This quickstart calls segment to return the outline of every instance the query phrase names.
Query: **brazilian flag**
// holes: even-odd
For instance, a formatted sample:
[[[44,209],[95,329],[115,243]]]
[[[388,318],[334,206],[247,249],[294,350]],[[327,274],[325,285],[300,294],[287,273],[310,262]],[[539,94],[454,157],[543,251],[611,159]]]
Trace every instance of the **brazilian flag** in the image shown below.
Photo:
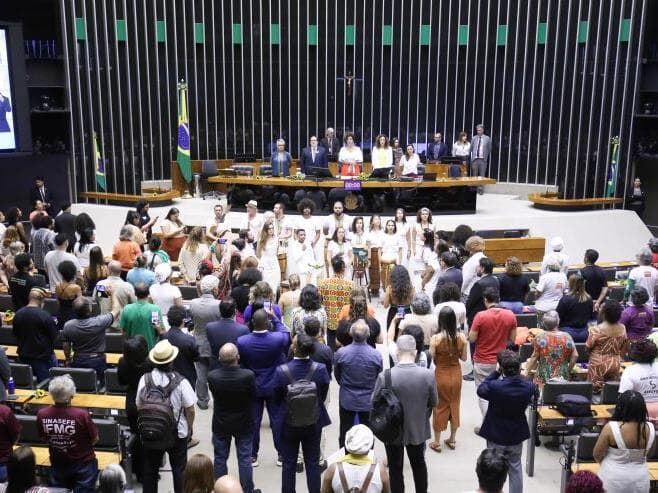
[[[611,161],[608,176],[606,195],[606,197],[614,197],[615,193],[617,178],[618,169],[619,149],[619,137],[615,136],[610,141],[612,148]]]
[[[94,155],[95,172],[97,188],[104,192],[107,188],[106,183],[106,176],[105,172],[104,161],[100,153],[96,134],[94,131],[93,135],[94,151],[93,149]]]
[[[181,174],[187,183],[191,182],[192,177],[190,150],[190,139],[189,122],[187,100],[187,84],[181,82],[178,86],[178,133],[177,160]]]

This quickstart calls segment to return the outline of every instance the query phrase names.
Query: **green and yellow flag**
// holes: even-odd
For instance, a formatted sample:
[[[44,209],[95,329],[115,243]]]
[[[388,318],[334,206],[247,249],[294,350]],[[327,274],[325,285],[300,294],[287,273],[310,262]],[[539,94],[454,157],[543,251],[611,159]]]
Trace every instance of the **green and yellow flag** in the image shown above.
[[[93,135],[94,149],[94,156],[95,172],[97,188],[103,190],[101,191],[106,191],[107,188],[106,183],[106,176],[105,172],[104,161],[101,156],[97,140],[97,136],[95,131]]]
[[[618,167],[619,151],[619,147],[620,141],[618,136],[616,136],[611,139],[610,143],[612,146],[611,161],[608,176],[606,195],[606,197],[614,197],[615,193],[617,178]]]
[[[178,85],[178,134],[177,161],[182,175],[186,182],[190,183],[192,176],[190,150],[190,139],[189,122],[187,100],[187,85],[183,80]]]

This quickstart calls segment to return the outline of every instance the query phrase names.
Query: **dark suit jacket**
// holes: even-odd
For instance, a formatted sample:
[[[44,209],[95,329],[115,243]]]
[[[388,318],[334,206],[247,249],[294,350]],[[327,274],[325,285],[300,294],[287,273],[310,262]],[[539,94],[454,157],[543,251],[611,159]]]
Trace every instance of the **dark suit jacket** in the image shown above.
[[[189,381],[194,389],[197,376],[194,362],[199,360],[199,349],[195,337],[191,335],[183,333],[180,329],[175,328],[171,328],[168,332],[162,335],[162,339],[168,339],[171,344],[179,349],[179,353],[173,363],[173,368]]]
[[[433,293],[433,300],[435,305],[439,303],[439,295],[440,289],[444,284],[454,282],[461,291],[463,280],[463,275],[461,270],[457,267],[452,267],[439,274],[437,281],[436,287]]]
[[[310,167],[315,167],[328,168],[328,159],[327,150],[321,145],[318,144],[316,158],[314,163],[312,159],[312,154],[310,146],[305,147],[302,151],[300,158],[300,169],[302,173],[307,173]]]
[[[315,341],[314,344],[314,350],[310,357],[314,361],[321,364],[325,365],[328,373],[330,380],[332,376],[333,364],[333,358],[334,354],[331,348],[326,344]],[[294,356],[293,351],[291,346],[288,352],[288,361],[292,361]]]
[[[320,145],[324,146],[330,156],[337,157],[341,146],[339,139],[335,137],[334,138],[330,145],[326,137],[323,137],[320,142]]]
[[[446,144],[443,142],[436,143],[433,141],[428,144],[426,155],[428,161],[438,161],[441,157],[449,155],[449,150]]]
[[[311,378],[311,379],[317,386],[320,411],[319,419],[317,425],[319,429],[332,423],[325,408],[324,404],[329,388],[330,379],[328,374],[324,365],[317,363],[310,359],[294,359],[287,363],[293,377],[297,380],[304,379],[309,371],[311,363],[318,365]],[[274,399],[279,410],[278,417],[278,423],[281,428],[282,432],[286,425],[287,409],[286,403],[287,387],[291,382],[284,372],[281,365],[275,369],[273,388],[274,390]]]
[[[466,302],[467,321],[470,327],[471,326],[474,318],[477,313],[486,309],[484,302],[484,296],[483,294],[486,289],[491,287],[499,291],[499,279],[492,275],[486,275],[481,278],[472,287]]]
[[[273,389],[273,382],[276,369],[280,364],[284,363],[290,343],[290,336],[288,332],[277,331],[273,332],[253,332],[238,338],[237,345],[239,351],[241,366],[252,370],[256,375],[257,397],[272,397]]]
[[[45,201],[45,202],[50,204],[50,206],[47,210],[48,214],[52,216],[54,215],[53,212],[55,211],[53,198],[53,194],[47,186],[44,186],[44,191],[45,199],[41,194],[38,188],[35,185],[30,192],[30,204],[33,205],[35,204],[37,200]]]
[[[69,238],[69,246],[71,250],[72,250],[76,242],[76,234],[75,224],[76,216],[68,212],[63,212],[54,218],[54,223],[55,221],[54,230],[58,233],[62,233],[66,234]]]
[[[256,394],[255,376],[251,370],[235,367],[221,367],[208,373],[208,385],[214,400],[212,428],[213,433],[220,436],[239,435],[251,432],[253,424],[252,417],[252,409]]]
[[[241,336],[249,334],[249,330],[245,325],[237,323],[235,320],[222,318],[222,319],[207,324],[207,337],[211,347],[210,370],[220,368],[218,357],[219,350],[224,344],[229,343],[237,344],[237,339]]]
[[[529,438],[530,434],[525,412],[527,407],[531,401],[536,388],[532,382],[519,375],[500,379],[501,374],[496,370],[482,382],[477,389],[478,396],[489,401],[487,412],[480,430],[480,436],[499,445],[516,445]]]

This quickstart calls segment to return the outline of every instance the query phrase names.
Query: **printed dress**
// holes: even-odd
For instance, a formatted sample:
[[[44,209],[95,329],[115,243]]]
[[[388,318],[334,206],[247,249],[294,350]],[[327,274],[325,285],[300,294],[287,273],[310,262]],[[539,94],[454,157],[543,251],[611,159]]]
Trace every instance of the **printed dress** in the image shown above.
[[[569,380],[569,363],[575,347],[574,341],[569,334],[559,331],[553,332],[545,332],[536,337],[533,343],[534,352],[538,355],[536,372],[534,378],[534,383],[541,387],[548,381],[553,378],[557,378],[561,377],[565,380]]]

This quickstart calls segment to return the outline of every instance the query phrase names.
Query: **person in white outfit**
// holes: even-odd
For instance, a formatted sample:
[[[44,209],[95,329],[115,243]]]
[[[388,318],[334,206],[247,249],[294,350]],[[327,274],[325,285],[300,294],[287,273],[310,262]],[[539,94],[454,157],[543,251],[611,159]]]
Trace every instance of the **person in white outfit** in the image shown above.
[[[263,274],[263,279],[267,281],[275,294],[277,292],[281,278],[281,272],[277,256],[278,248],[278,241],[276,234],[274,223],[271,221],[265,223],[257,244],[256,255],[259,260],[259,268]]]
[[[561,251],[564,249],[564,240],[560,237],[555,237],[551,239],[549,244],[551,252],[545,255],[542,261],[540,274],[544,274],[549,271],[548,266],[549,259],[552,261],[558,261],[560,265],[560,271],[566,275],[568,270],[568,265],[569,257]]]
[[[297,274],[300,279],[300,288],[303,288],[306,284],[311,283],[315,284],[313,273],[317,270],[312,267],[316,262],[313,247],[306,242],[306,230],[302,229],[297,229],[295,236],[295,241],[290,242],[289,247],[287,251],[288,255],[288,264],[289,274]]]

